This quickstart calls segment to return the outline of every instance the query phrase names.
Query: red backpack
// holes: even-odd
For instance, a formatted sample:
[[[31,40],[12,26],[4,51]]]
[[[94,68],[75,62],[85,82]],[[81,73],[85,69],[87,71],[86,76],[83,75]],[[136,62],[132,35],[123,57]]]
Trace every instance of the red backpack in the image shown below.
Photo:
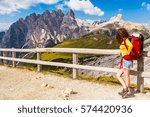
[[[130,55],[127,55],[123,56],[123,57],[120,62],[120,68],[124,67],[122,65],[124,64],[122,63],[123,61],[123,59],[128,60],[139,60],[142,55],[143,45],[144,38],[142,34],[133,33],[131,37],[129,39],[131,42],[133,46],[133,50],[132,48]],[[124,40],[124,44],[127,50],[128,50],[128,46],[126,44],[126,40]]]
[[[133,46],[133,50],[132,48],[130,55],[125,55],[123,58],[126,60],[139,60],[142,54],[141,55],[142,52],[141,51],[143,47],[143,35],[135,33],[133,33],[131,38],[128,39],[131,41],[131,42]],[[127,50],[128,50],[128,48],[126,44],[126,40],[124,40],[124,43]]]

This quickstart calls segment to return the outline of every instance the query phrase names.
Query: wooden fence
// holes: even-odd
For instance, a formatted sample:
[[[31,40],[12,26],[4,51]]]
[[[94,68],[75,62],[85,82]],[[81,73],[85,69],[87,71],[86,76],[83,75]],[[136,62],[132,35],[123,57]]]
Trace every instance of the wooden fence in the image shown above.
[[[85,54],[102,55],[117,55],[119,52],[119,50],[115,50],[95,49],[73,48],[45,48],[27,49],[17,49],[11,48],[13,49],[0,49],[0,51],[1,53],[6,52],[10,52],[12,53],[12,57],[0,56],[0,59],[4,60],[8,60],[12,61],[12,66],[15,67],[16,67],[16,63],[17,61],[19,62],[30,63],[37,64],[37,70],[39,73],[42,69],[42,65],[55,66],[71,68],[73,69],[73,78],[77,78],[77,71],[78,69],[91,70],[101,71],[108,72],[112,72],[117,73],[118,69],[116,68],[99,67],[97,66],[79,65],[78,62],[78,54]],[[137,90],[141,92],[145,91],[144,90],[144,77],[150,77],[150,73],[144,71],[144,58],[145,57],[150,57],[150,52],[142,52],[144,53],[144,57],[143,56],[137,63],[137,70],[133,71],[132,69],[131,74],[132,75],[137,76]],[[71,53],[72,55],[73,60],[72,64],[66,63],[54,62],[42,61],[41,58],[41,53],[43,53],[44,52],[52,52],[67,53]],[[20,58],[16,58],[16,53],[18,52],[28,52],[37,53],[37,60],[26,59]]]

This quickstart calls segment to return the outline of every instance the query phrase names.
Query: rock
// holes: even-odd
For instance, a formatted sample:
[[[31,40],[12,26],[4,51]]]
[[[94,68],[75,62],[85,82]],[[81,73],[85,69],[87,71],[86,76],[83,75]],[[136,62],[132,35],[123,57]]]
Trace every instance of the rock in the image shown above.
[[[96,66],[104,67],[113,68],[117,68],[119,67],[120,59],[117,55],[111,55],[109,56],[104,56],[96,57],[92,57],[84,59],[83,63],[82,63],[83,65]],[[97,77],[106,75],[111,76],[117,77],[116,76],[116,74],[115,73],[111,73],[110,71],[110,73],[102,71],[98,71],[86,70],[78,70],[79,75],[92,76]]]
[[[61,97],[65,100],[69,100],[70,98],[71,93],[72,94],[76,94],[78,93],[72,90],[74,89],[64,89],[66,90],[62,90],[61,93]]]
[[[48,86],[50,85],[45,83],[41,85],[41,88],[46,87],[50,87]]]
[[[54,88],[54,86],[49,86],[49,88]]]
[[[42,79],[42,77],[40,76],[38,77],[35,78],[37,79]]]
[[[72,89],[66,89],[62,91],[62,93],[69,94],[69,95],[72,94],[77,94],[77,92],[76,92]]]
[[[41,88],[45,88],[43,87],[50,88],[54,88],[54,86],[50,86],[49,84],[45,83],[44,82],[41,86]]]

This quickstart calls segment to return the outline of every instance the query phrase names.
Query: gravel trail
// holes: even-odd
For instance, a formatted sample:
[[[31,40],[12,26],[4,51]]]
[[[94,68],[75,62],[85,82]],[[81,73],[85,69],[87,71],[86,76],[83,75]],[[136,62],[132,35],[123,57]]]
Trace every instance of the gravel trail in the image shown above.
[[[51,73],[47,74],[39,73],[25,69],[13,68],[4,66],[0,66],[0,100],[63,100],[67,99],[72,100],[113,100],[122,99],[118,94],[118,93],[121,89],[121,87],[119,86],[113,86],[94,83],[83,80],[75,80],[68,78],[64,78],[61,76],[55,75]],[[150,99],[150,93],[146,93],[148,94],[136,94],[135,97],[129,98],[127,99],[135,100],[141,99],[140,100]]]

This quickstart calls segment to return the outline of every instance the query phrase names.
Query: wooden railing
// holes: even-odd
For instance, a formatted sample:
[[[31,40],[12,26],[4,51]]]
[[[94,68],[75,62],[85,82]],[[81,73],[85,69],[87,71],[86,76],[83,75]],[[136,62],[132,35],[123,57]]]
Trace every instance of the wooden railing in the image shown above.
[[[8,60],[12,61],[12,66],[15,67],[16,67],[16,63],[17,61],[19,62],[30,63],[37,64],[37,70],[39,73],[42,69],[42,65],[54,66],[65,67],[72,68],[73,70],[73,78],[77,78],[78,73],[77,72],[78,69],[91,70],[101,71],[108,72],[112,72],[117,73],[118,69],[116,68],[99,67],[97,66],[79,65],[78,62],[78,54],[85,54],[102,55],[117,55],[119,52],[119,50],[115,50],[95,49],[73,48],[45,48],[27,49],[17,49],[11,48],[13,49],[0,49],[0,52],[10,52],[12,53],[12,57],[0,56],[0,59],[4,60]],[[141,92],[145,91],[144,90],[144,77],[150,77],[150,73],[144,71],[144,59],[142,58],[146,57],[150,57],[150,52],[144,52],[144,57],[141,57],[141,58],[137,63],[137,70],[134,71],[134,70],[131,71],[131,75],[137,76],[137,90]],[[52,52],[67,53],[71,53],[73,58],[73,64],[66,63],[54,62],[42,61],[41,58],[41,53],[44,52]],[[27,59],[20,58],[16,58],[16,53],[18,52],[28,52],[37,53],[37,60]]]

